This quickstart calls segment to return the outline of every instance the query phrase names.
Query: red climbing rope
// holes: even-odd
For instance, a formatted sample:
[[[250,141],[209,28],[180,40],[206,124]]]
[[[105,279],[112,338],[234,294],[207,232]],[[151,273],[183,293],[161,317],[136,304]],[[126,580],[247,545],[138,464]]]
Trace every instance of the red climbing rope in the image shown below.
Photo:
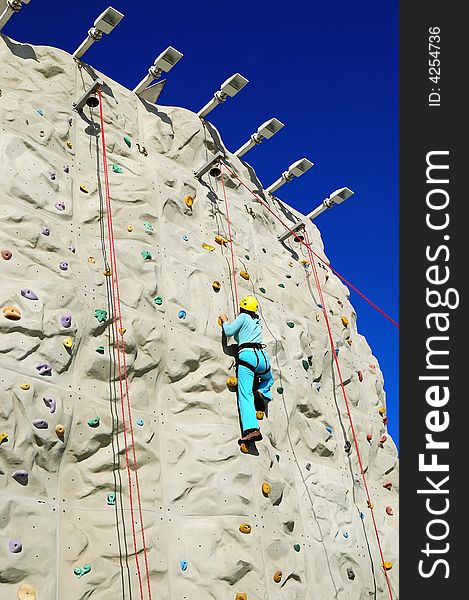
[[[238,298],[236,278],[235,267],[234,251],[233,246],[233,239],[231,229],[231,223],[229,215],[228,202],[227,197],[226,190],[223,178],[223,163],[220,162],[221,180],[224,197],[225,204],[226,216],[230,241],[231,258],[232,268],[232,279],[234,288],[235,302],[235,317],[236,315],[236,311],[239,305]]]
[[[367,302],[384,316],[397,327],[400,328],[399,324],[375,304],[354,286],[349,282],[339,273],[334,269],[327,262],[314,252],[310,245],[300,238],[298,234],[293,231],[268,205],[268,204],[243,182],[237,174],[224,163],[224,164],[232,176],[236,178],[244,188],[248,190],[286,229],[302,244],[310,250],[314,256],[324,264],[331,269],[331,271],[355,291]]]
[[[331,350],[337,371],[349,421],[356,451],[362,479],[366,495],[368,506],[370,510],[378,547],[383,567],[390,598],[393,599],[391,588],[387,572],[384,566],[385,561],[383,553],[379,534],[374,515],[373,507],[368,488],[364,471],[357,438],[350,409],[350,407],[345,389],[337,355],[335,348],[331,329],[317,269],[312,253],[307,232],[305,233],[306,244],[319,295],[331,345]]]
[[[126,466],[129,484],[129,501],[132,525],[132,533],[141,600],[143,600],[143,585],[138,556],[133,502],[132,481],[127,440],[127,430],[124,399],[126,399],[129,428],[131,436],[133,465],[137,495],[138,510],[140,522],[148,593],[148,600],[152,599],[149,570],[146,547],[137,462],[135,450],[135,442],[133,430],[124,341],[124,332],[122,316],[114,237],[111,200],[110,194],[109,177],[104,126],[102,93],[100,88],[98,88],[103,165],[107,219],[108,238],[110,253],[113,306],[117,306],[117,320],[112,314],[115,337],[117,341],[117,358],[122,418],[125,450]],[[122,368],[121,365],[121,353],[122,355]]]

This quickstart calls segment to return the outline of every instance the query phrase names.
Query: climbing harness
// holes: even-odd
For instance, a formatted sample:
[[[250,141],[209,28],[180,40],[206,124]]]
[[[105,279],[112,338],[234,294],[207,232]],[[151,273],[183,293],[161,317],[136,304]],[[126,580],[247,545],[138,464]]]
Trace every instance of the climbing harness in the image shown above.
[[[260,363],[258,353],[257,355],[257,350],[260,350],[265,361],[268,365],[268,359],[263,350],[266,346],[265,344],[257,343],[244,343],[238,346],[238,355],[237,365],[240,365],[246,367],[258,376],[264,375],[270,372],[271,368],[270,366],[265,370],[261,372],[258,372],[257,369]],[[239,357],[239,352],[245,349],[255,349],[256,361],[257,361],[256,366],[253,366],[248,363],[240,358]]]

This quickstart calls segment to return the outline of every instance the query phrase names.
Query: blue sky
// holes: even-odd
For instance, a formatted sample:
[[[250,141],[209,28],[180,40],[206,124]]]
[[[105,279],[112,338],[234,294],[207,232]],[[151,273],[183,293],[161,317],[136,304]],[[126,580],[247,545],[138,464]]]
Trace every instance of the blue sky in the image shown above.
[[[95,45],[86,55],[87,62],[131,89],[142,79],[153,60],[169,44],[184,52],[184,57],[168,76],[168,82],[158,102],[163,105],[177,105],[198,111],[228,76],[238,71],[251,81],[247,87],[209,115],[229,149],[235,151],[261,123],[274,116],[286,124],[283,130],[245,156],[267,187],[293,162],[305,155],[316,164],[307,174],[280,189],[277,196],[306,214],[334,190],[345,185],[356,192],[351,199],[316,218],[331,265],[395,320],[399,322],[398,305],[398,8],[396,0],[370,1],[263,0],[231,2],[143,2],[112,0],[112,4],[126,16],[111,35]],[[74,52],[98,14],[109,5],[109,0],[82,0],[73,4],[57,0],[32,0],[2,31],[19,41],[55,46]],[[398,329],[352,291],[351,300],[358,314],[358,329],[367,339],[384,373],[390,433],[398,443]]]

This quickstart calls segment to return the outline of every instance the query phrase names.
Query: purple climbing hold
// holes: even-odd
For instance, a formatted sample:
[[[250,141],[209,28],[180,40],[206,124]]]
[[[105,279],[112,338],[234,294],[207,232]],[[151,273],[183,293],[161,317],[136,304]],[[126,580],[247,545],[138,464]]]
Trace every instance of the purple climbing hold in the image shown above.
[[[50,234],[50,228],[45,226],[43,226],[41,230],[41,233],[46,236],[49,236]]]
[[[76,249],[74,245],[70,245],[69,248],[69,250],[73,253],[75,253]]]
[[[22,550],[22,544],[19,540],[13,539],[12,539],[8,541],[8,547],[10,552],[13,553],[20,553]]]
[[[52,368],[50,364],[45,362],[37,365],[36,368],[38,371],[40,375],[51,375],[52,373]]]
[[[56,409],[56,400],[52,398],[49,398],[43,397],[43,401],[45,405],[49,408],[51,414],[55,413]]]
[[[70,313],[66,313],[62,315],[60,319],[61,325],[65,328],[69,328],[71,325],[72,321],[72,317]]]
[[[39,429],[47,429],[48,427],[48,422],[42,419],[34,419],[33,422],[34,427],[35,427]]]
[[[56,202],[54,206],[55,206],[56,209],[60,211],[64,211],[65,209],[65,203],[62,201],[58,202]]]
[[[21,290],[21,295],[26,298],[30,300],[38,300],[38,297],[35,292],[30,289],[26,288],[25,288]]]
[[[54,173],[50,173],[50,178],[51,180],[55,180],[56,178],[56,174]]]
[[[68,265],[69,266],[67,261],[61,261],[59,264],[59,269],[63,271],[69,270],[68,269]]]
[[[70,169],[69,165],[65,165],[63,166],[63,170],[65,173],[69,173]]]
[[[12,474],[12,478],[13,478],[19,483],[22,485],[26,485],[28,484],[29,476],[28,471],[27,471],[23,469],[15,470]]]

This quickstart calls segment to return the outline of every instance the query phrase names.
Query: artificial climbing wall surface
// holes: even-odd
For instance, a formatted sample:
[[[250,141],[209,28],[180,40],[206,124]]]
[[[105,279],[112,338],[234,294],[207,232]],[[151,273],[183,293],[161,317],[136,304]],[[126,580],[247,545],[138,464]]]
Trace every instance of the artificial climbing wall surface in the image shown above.
[[[315,253],[324,307],[303,245],[291,241],[284,246],[276,240],[284,228],[225,168],[223,176],[231,221],[238,295],[255,294],[260,300],[265,340],[274,371],[273,401],[260,423],[264,438],[249,454],[240,453],[236,394],[225,385],[234,361],[222,348],[217,315],[225,311],[233,318],[233,284],[230,279],[231,249],[214,238],[229,239],[221,179],[206,174],[199,182],[193,174],[221,148],[231,169],[284,220],[298,213],[265,195],[252,169],[225,150],[216,130],[186,109],[149,105],[104,75],[103,106],[116,263],[107,236],[106,191],[98,107],[77,115],[72,106],[98,73],[78,67],[69,54],[50,47],[33,47],[0,37],[0,249],[0,582],[2,599],[72,600],[120,598],[289,600],[390,598],[398,596],[398,464],[396,448],[386,432],[385,395],[381,370],[364,337],[358,333],[348,290],[328,268],[318,229],[310,223],[307,229]],[[333,365],[337,354],[373,510],[369,509],[340,380]],[[386,564],[382,564],[372,520],[374,515]],[[324,312],[328,314],[334,345],[331,349]],[[119,303],[113,290],[116,273],[119,281]]]

